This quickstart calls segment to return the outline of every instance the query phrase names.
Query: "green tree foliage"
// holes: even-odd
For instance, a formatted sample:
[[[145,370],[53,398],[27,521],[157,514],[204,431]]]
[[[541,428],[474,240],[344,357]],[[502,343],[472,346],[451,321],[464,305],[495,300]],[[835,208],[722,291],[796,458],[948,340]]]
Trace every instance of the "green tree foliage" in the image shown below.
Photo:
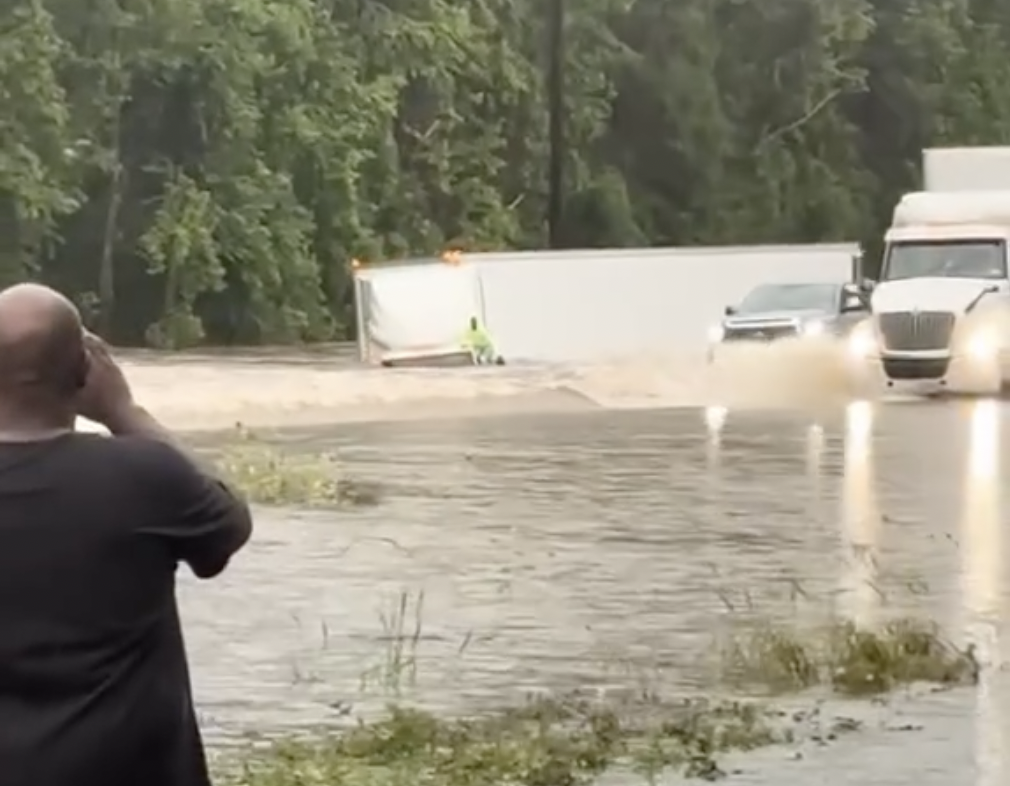
[[[167,346],[212,342],[304,341],[342,336],[350,330],[348,260],[426,254],[445,248],[536,248],[545,245],[549,145],[546,75],[548,0],[0,0],[0,286],[32,275],[70,291],[95,324],[119,341]],[[915,187],[921,148],[932,144],[1010,144],[1010,4],[993,0],[567,0],[563,236],[572,247],[848,240],[873,241],[900,192]]]

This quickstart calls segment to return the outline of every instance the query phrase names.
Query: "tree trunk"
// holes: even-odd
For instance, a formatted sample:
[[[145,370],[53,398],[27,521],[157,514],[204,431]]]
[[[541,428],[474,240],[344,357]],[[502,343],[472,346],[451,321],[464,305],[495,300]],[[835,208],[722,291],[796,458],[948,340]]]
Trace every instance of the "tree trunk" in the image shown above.
[[[550,0],[548,24],[548,78],[547,82],[549,125],[549,154],[547,224],[550,248],[559,248],[563,246],[562,230],[564,206],[565,156],[565,56],[565,23],[566,17],[565,0]]]
[[[109,196],[104,225],[98,284],[99,308],[99,330],[103,337],[110,339],[114,323],[115,307],[115,250],[118,231],[118,221],[123,195],[125,175],[122,165],[119,161],[118,128],[115,149],[116,160],[110,179]]]

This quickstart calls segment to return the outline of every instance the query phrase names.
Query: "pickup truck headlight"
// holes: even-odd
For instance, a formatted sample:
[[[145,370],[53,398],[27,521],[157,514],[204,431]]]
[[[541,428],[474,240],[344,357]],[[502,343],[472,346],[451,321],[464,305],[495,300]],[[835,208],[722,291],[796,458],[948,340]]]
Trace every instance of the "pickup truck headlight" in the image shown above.
[[[803,324],[801,330],[803,335],[807,337],[815,337],[823,335],[826,330],[826,326],[824,322],[820,320],[811,320]]]
[[[848,350],[850,355],[857,359],[867,359],[876,353],[877,349],[877,339],[872,325],[867,322],[856,327],[850,335],[848,343]]]

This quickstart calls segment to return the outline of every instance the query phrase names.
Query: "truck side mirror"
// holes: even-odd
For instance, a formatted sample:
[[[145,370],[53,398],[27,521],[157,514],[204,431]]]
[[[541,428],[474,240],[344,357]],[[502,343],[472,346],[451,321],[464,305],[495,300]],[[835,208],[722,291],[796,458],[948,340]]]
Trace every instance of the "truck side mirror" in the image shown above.
[[[872,291],[872,287],[874,283],[868,280],[863,280],[856,284],[845,284],[843,287],[843,301],[842,312],[849,312],[857,310],[865,310],[869,308],[869,297]],[[849,306],[850,300],[857,302],[860,306],[850,308]]]
[[[852,313],[867,311],[867,306],[862,297],[854,294],[850,294],[846,293],[844,297],[841,312],[843,313]]]
[[[988,285],[965,307],[965,313],[971,312],[983,298],[990,294],[997,294],[1000,290],[999,286],[995,285]]]
[[[852,280],[858,282],[863,279],[863,271],[864,257],[862,249],[860,248],[851,256],[851,272]]]
[[[724,310],[725,316],[731,316],[735,314],[737,310],[735,306],[727,305]]]

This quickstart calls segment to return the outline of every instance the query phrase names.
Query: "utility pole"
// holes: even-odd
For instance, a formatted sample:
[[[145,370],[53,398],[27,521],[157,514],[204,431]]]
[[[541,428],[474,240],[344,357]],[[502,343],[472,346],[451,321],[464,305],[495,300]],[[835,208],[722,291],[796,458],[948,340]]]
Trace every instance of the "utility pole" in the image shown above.
[[[549,155],[547,223],[550,248],[559,248],[562,244],[561,233],[564,209],[565,141],[565,114],[564,110],[565,76],[565,0],[549,0],[549,14],[547,26],[547,46],[548,58],[547,91],[549,122]]]

